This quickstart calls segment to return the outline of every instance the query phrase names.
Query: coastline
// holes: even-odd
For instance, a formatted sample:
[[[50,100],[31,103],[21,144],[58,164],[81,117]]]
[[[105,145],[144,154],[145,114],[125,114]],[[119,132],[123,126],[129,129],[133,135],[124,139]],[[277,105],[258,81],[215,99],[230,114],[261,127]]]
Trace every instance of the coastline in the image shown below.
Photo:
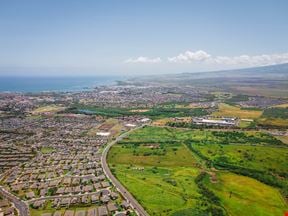
[[[97,87],[102,86],[108,86],[117,85],[118,81],[122,81],[126,78],[117,76],[92,76],[62,77],[23,77],[14,77],[4,76],[0,78],[0,93],[21,93],[25,94],[34,93],[46,93],[53,92],[57,93],[68,92],[73,92],[90,91]]]

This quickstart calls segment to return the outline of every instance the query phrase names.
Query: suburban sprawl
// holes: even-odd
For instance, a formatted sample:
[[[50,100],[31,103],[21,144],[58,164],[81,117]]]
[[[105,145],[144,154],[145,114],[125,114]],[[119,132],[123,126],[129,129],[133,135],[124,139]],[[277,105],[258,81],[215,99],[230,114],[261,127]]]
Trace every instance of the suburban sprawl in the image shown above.
[[[279,65],[278,76],[271,76],[274,68],[267,67],[259,68],[254,74],[248,70],[240,70],[236,77],[229,77],[223,72],[205,73],[204,75],[184,74],[156,77],[142,77],[123,80],[114,85],[98,86],[89,91],[24,93],[8,92],[0,92],[0,216],[53,216],[168,215],[178,216],[193,215],[233,216],[248,215],[283,215],[288,209],[288,92],[287,65]]]

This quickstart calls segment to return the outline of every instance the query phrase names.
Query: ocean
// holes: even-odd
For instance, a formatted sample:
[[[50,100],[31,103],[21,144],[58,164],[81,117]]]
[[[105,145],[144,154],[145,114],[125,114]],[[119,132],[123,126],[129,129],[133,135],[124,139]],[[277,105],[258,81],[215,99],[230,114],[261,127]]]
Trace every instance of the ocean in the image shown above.
[[[117,80],[122,80],[121,77],[103,76],[96,77],[0,77],[0,92],[15,92],[32,93],[50,91],[62,92],[71,91],[79,91],[90,90],[97,86],[115,84]]]

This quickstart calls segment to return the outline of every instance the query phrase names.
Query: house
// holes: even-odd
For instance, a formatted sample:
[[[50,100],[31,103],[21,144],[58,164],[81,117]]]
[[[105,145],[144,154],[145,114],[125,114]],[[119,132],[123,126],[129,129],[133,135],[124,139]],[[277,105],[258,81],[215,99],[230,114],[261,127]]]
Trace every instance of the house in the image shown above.
[[[101,182],[101,185],[103,188],[110,187],[110,186],[109,182],[103,181],[105,182]]]
[[[98,179],[101,181],[105,180],[105,175],[100,175],[99,174]],[[102,170],[102,169],[101,168],[101,170]]]
[[[91,197],[91,202],[94,203],[98,203],[100,200],[100,195],[98,194],[93,194]]]
[[[59,184],[59,180],[54,180],[49,182],[49,187],[55,187]]]
[[[30,187],[30,189],[38,189],[38,183],[33,183]]]
[[[71,199],[71,203],[69,204],[75,204],[79,203],[79,198],[78,197],[74,197]]]
[[[76,186],[74,185],[79,185],[80,183],[80,179],[78,178],[74,178],[72,182],[72,185]]]
[[[100,198],[100,199],[102,203],[108,203],[110,200],[109,196],[105,195]]]
[[[39,201],[35,201],[33,204],[34,209],[35,208],[39,208],[43,206],[45,202],[45,200],[37,200]]]
[[[0,200],[0,208],[4,208],[9,206],[9,201],[6,199],[2,200]]]
[[[41,189],[40,192],[40,196],[45,196],[48,191],[47,189]]]
[[[86,196],[82,196],[81,201],[81,202],[86,204],[87,203],[89,202],[88,196],[84,195]]]
[[[55,207],[57,207],[59,203],[60,199],[54,199],[53,204],[52,206]]]
[[[91,209],[88,209],[87,214],[87,216],[96,216],[97,214],[97,209],[95,208]]]
[[[56,194],[63,194],[65,192],[65,188],[63,187],[59,188],[58,188],[56,192]]]
[[[67,210],[66,212],[65,210],[64,216],[74,216],[74,211],[72,210]]]
[[[115,216],[124,216],[128,215],[124,212],[119,212],[115,214],[113,215]]]
[[[100,192],[103,197],[105,195],[108,196],[110,195],[110,191],[107,189],[102,189]]]
[[[86,211],[84,210],[78,210],[80,211],[76,211],[75,216],[85,216],[86,215]]]
[[[220,120],[209,119],[201,118],[193,118],[193,120],[192,120],[194,124],[199,125],[217,126],[235,126],[236,124],[235,119],[231,120],[226,120],[228,119],[223,118]]]
[[[69,177],[67,177],[63,179],[63,184],[66,185],[70,185],[71,183],[71,178]]]
[[[101,188],[101,184],[100,183],[96,183],[95,182],[94,187],[96,190],[100,188]]]
[[[110,195],[111,199],[114,200],[118,198],[118,194],[114,192],[111,192]]]
[[[83,178],[82,180],[82,184],[84,184],[85,185],[90,183],[90,178]]]
[[[129,207],[130,206],[128,202],[127,201],[123,201],[121,204],[121,208],[122,207],[127,210]]]
[[[16,210],[12,207],[8,207],[10,208],[5,208],[4,210],[4,214],[5,216],[8,215],[14,215],[14,210]]]
[[[73,191],[72,187],[66,187],[65,190],[64,194],[65,193],[72,193]]]
[[[111,213],[115,213],[118,209],[117,205],[114,203],[109,203],[107,206],[109,212]]]
[[[29,199],[35,198],[35,195],[33,191],[26,193],[26,198]]]
[[[91,192],[93,190],[93,186],[91,185],[86,185],[86,187],[85,185],[83,189],[84,191],[85,192]]]
[[[80,186],[76,186],[75,188],[74,186],[74,192],[76,193],[80,193],[82,191]]]
[[[100,206],[98,209],[98,216],[108,216],[108,212],[106,207],[104,206]]]
[[[66,207],[64,206],[69,206],[70,204],[71,199],[69,198],[63,198],[60,203],[61,206]]]
[[[57,212],[54,212],[53,216],[61,216],[62,215],[60,211],[55,211]]]

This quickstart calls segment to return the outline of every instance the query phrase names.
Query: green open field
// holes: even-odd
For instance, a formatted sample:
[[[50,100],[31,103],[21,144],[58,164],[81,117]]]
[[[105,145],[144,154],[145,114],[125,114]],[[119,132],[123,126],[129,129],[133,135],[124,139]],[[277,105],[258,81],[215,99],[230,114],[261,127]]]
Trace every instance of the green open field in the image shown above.
[[[54,148],[50,147],[43,147],[40,149],[41,153],[46,154],[52,153],[54,150]]]
[[[288,151],[288,147],[279,147],[263,146],[241,145],[213,145],[197,144],[192,146],[205,156],[214,161],[216,161],[249,168],[250,169],[254,169],[262,171],[269,171],[277,173],[288,173],[287,159]]]
[[[207,178],[206,183],[209,188],[219,197],[229,215],[234,216],[244,215],[255,216],[259,216],[284,215],[285,210],[287,210],[287,205],[277,189],[271,187],[251,178],[246,177],[227,172],[217,172],[217,183],[212,184]]]
[[[135,131],[112,148],[108,155],[108,163],[113,173],[144,207],[150,215],[236,215],[273,215],[284,212],[288,207],[278,188],[270,186],[250,177],[226,171],[218,171],[206,165],[206,158],[212,161],[216,160],[241,167],[241,169],[249,168],[265,172],[287,173],[287,150],[282,142],[269,135],[253,131],[245,132],[190,130],[155,127],[146,127]],[[198,178],[204,170],[211,178],[206,177],[202,180]],[[232,198],[228,197],[232,190]],[[249,204],[249,208],[244,207]]]
[[[274,118],[261,118],[257,120],[257,124],[262,126],[269,127],[267,128],[271,127],[288,128],[288,119]]]
[[[274,107],[264,110],[263,114],[262,114],[261,118],[258,119],[257,122],[260,125],[268,127],[274,126],[275,127],[288,128],[288,108],[286,107]]]
[[[112,117],[128,116],[135,115],[141,113],[141,115],[154,119],[159,119],[163,118],[176,117],[199,116],[207,115],[208,111],[203,108],[193,108],[178,106],[184,104],[166,103],[168,104],[159,105],[148,109],[146,108],[134,108],[130,109],[117,107],[115,108],[107,107],[105,108],[93,106],[89,106],[80,104],[75,105],[65,110],[65,112],[80,113],[90,115],[97,115],[114,118]]]
[[[239,123],[240,128],[244,128],[248,127],[252,124],[253,124],[266,127],[274,127],[287,128],[288,126],[288,108],[284,107],[274,107],[266,109],[263,111],[259,109],[255,108],[241,108],[240,106],[222,103],[218,105],[218,109],[216,112],[212,113],[213,116],[222,117],[220,116],[229,117],[237,117],[241,119],[252,119],[256,122],[255,123],[251,123],[243,121],[240,121],[240,125]]]
[[[45,106],[39,107],[33,110],[32,113],[35,115],[47,112],[55,113],[61,111],[62,111],[66,108],[65,107],[54,105],[49,105]]]
[[[213,113],[212,115],[216,116],[235,117],[247,119],[254,119],[258,118],[262,115],[262,111],[258,110],[252,110],[242,109],[238,106],[234,106],[222,103],[220,104],[219,105],[219,109],[218,111]]]
[[[195,177],[199,174],[199,165],[188,148],[182,144],[173,144],[157,149],[153,149],[149,146],[145,145],[141,145],[138,147],[134,147],[129,144],[121,144],[113,147],[109,153],[108,160],[112,171],[118,178],[147,210],[152,215],[166,215],[182,209],[195,207],[197,198],[201,196],[197,193],[197,187],[194,181]]]
[[[195,208],[197,199],[197,198],[201,197],[197,191],[197,187],[194,182],[195,177],[198,175],[199,171],[197,168],[190,167],[175,167],[171,168],[165,167],[157,167],[144,166],[142,171],[137,165],[131,166],[124,164],[120,164],[113,167],[114,172],[117,177],[123,184],[145,208],[150,215],[168,215],[173,213],[178,210],[189,208]],[[137,170],[138,167],[141,170]]]

